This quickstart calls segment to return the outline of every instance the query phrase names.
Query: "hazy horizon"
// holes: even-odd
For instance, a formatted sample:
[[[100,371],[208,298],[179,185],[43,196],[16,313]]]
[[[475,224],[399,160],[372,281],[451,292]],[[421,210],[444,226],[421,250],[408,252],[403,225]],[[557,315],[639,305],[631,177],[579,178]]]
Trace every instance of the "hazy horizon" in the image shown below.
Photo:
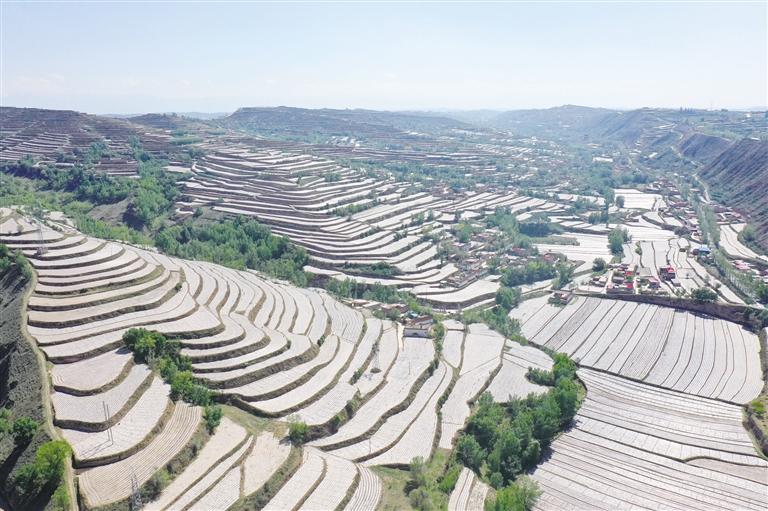
[[[241,107],[286,105],[293,107],[447,112],[549,108],[567,104],[627,110],[644,107],[749,110],[768,106],[766,2],[716,3],[546,3],[467,4],[233,3],[25,3],[4,1],[0,7],[2,35],[0,102],[5,106],[69,109],[99,114],[139,114],[149,112],[231,112]]]

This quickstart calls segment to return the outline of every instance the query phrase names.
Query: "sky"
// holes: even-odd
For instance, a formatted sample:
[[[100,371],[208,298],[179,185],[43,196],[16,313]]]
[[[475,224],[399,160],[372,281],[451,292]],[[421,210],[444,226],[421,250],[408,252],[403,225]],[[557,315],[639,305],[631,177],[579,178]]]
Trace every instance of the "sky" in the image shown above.
[[[0,105],[66,109],[95,113],[194,112],[229,112],[243,106],[292,106],[314,108],[365,108],[391,110],[454,110],[541,108],[569,104],[627,109],[642,107],[748,108],[768,105],[768,2],[518,3],[304,2],[284,3],[218,2],[19,2],[0,0]]]

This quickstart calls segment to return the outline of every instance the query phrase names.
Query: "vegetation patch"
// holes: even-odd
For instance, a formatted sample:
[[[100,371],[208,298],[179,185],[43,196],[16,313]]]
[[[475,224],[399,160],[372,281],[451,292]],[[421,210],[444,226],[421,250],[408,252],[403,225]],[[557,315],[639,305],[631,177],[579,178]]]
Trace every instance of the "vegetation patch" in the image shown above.
[[[308,260],[306,252],[283,237],[273,235],[269,229],[254,220],[238,216],[232,220],[214,223],[192,222],[162,228],[157,232],[156,241],[157,247],[167,254],[188,259],[214,262],[237,269],[254,269],[275,277],[289,281],[298,286],[307,286],[307,276],[302,269]]]
[[[175,401],[179,399],[192,404],[205,407],[204,420],[209,431],[213,432],[220,422],[222,415],[221,407],[212,405],[213,392],[197,380],[193,375],[189,358],[181,354],[181,346],[178,341],[167,339],[163,334],[141,328],[133,328],[125,332],[122,339],[126,346],[132,351],[137,362],[147,364],[162,376],[163,380],[171,386],[170,398]]]

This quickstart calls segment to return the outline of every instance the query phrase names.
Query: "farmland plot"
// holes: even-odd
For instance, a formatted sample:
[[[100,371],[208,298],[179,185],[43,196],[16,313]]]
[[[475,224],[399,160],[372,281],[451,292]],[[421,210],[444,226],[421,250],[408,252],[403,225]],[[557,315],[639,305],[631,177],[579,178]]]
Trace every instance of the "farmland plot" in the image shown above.
[[[544,493],[536,507],[543,510],[570,507],[608,510],[629,507],[675,509],[760,509],[768,505],[768,463],[757,455],[749,437],[741,425],[741,409],[736,406],[657,388],[582,368],[578,373],[588,386],[587,397],[576,418],[576,427],[557,439],[552,446],[553,455],[532,472]],[[749,477],[742,476],[742,464],[747,464]],[[719,460],[713,469],[712,461],[699,464],[698,460]],[[762,479],[752,477],[762,472]]]
[[[534,303],[521,310],[513,309],[510,316],[521,321],[523,333],[534,343],[561,349],[585,366],[596,368],[691,394],[743,404],[757,396],[762,385],[759,364],[759,342],[757,336],[733,323],[706,316],[697,316],[685,311],[639,303],[580,297],[562,309],[543,303],[537,310]]]
[[[448,511],[483,511],[485,498],[489,488],[469,469],[464,467],[461,472],[449,499],[448,506]]]
[[[75,449],[81,497],[91,506],[107,504],[129,497],[134,475],[139,486],[184,449],[200,426],[202,409],[169,401],[166,386],[122,349],[121,335],[130,327],[144,326],[174,335],[193,360],[194,373],[276,415],[294,410],[310,424],[326,424],[358,391],[364,403],[338,431],[305,447],[305,461],[266,507],[273,509],[336,508],[349,495],[348,509],[371,509],[380,500],[381,484],[368,465],[406,466],[414,456],[430,457],[434,438],[448,448],[471,412],[468,403],[486,388],[499,401],[545,390],[524,378],[528,367],[551,368],[551,361],[542,351],[508,342],[487,327],[448,321],[442,359],[428,372],[436,353],[430,339],[402,338],[402,326],[369,318],[316,290],[298,290],[252,273],[226,269],[207,263],[186,262],[115,243],[89,243],[73,234],[46,233],[52,245],[44,258],[29,257],[41,273],[40,290],[33,295],[30,331],[52,363],[54,419]],[[600,499],[566,493],[577,486],[557,479],[565,470],[555,466],[580,437],[594,438],[620,446],[619,454],[642,452],[631,462],[646,471],[642,456],[655,457],[716,486],[727,475],[751,499],[737,474],[765,470],[740,425],[739,407],[709,398],[743,404],[759,392],[761,381],[758,338],[731,323],[649,305],[581,297],[560,309],[537,297],[512,312],[532,341],[557,347],[581,359],[582,364],[632,377],[632,381],[583,368],[579,373],[589,390],[575,430],[555,442],[553,457],[539,469],[550,478],[540,506],[560,499]],[[269,433],[251,436],[226,417],[189,466],[171,481],[154,505],[159,509],[220,509],[261,488],[286,460],[291,448]],[[461,497],[463,508],[480,509],[488,489],[476,480]],[[451,384],[455,367],[456,381],[442,407],[442,422],[438,422],[437,405]],[[481,209],[498,198],[476,198]],[[80,293],[92,283],[100,286],[91,293]],[[633,380],[645,380],[670,390],[649,386]]]
[[[721,241],[720,244],[729,256],[734,257],[761,260],[768,263],[768,257],[759,255],[739,241],[738,236],[739,232],[744,229],[745,224],[720,224]]]
[[[507,402],[514,398],[523,398],[532,393],[541,393],[546,392],[547,388],[530,382],[526,376],[529,368],[536,368],[544,370],[551,370],[552,364],[552,359],[542,351],[530,346],[524,346],[512,341],[507,341],[505,352],[502,357],[502,366],[500,370],[495,376],[487,390],[497,402]]]
[[[482,390],[488,385],[488,381],[493,374],[497,372],[501,364],[501,354],[505,341],[501,335],[482,324],[473,324],[468,327],[468,331],[465,336],[463,357],[458,379],[441,410],[442,414],[441,431],[439,443],[440,448],[451,448],[454,437],[463,426],[470,413],[469,402],[477,397]]]
[[[741,423],[742,412],[739,406],[663,389],[588,369],[581,369],[578,374],[587,386],[587,397],[579,412],[579,429],[635,446],[663,456],[685,461],[696,458],[718,459],[725,462],[768,468],[768,463],[758,456],[748,434]]]
[[[352,392],[374,393],[377,399],[395,405],[424,371],[434,355],[431,341],[414,339],[401,346],[400,327],[371,318],[363,336],[363,315],[314,290],[298,290],[266,280],[254,273],[224,269],[208,263],[186,262],[113,243],[67,242],[69,236],[46,230],[45,238],[53,241],[44,258],[29,257],[42,274],[40,292],[33,294],[30,331],[52,361],[54,419],[75,451],[76,465],[84,467],[79,476],[81,494],[90,505],[100,505],[124,499],[130,494],[134,474],[140,486],[181,450],[198,430],[202,409],[168,400],[169,387],[144,366],[133,364],[131,354],[122,348],[122,335],[129,327],[142,326],[175,335],[193,361],[195,373],[235,389],[253,389],[250,395],[263,404],[282,396],[285,407],[330,395],[332,416],[346,404],[334,391],[341,382]],[[247,438],[243,429],[225,418],[216,434],[206,442],[195,461],[172,481],[153,508],[223,509],[244,495],[257,491],[286,459],[290,448],[271,435]],[[366,485],[358,491],[350,485],[358,479],[358,467],[339,458],[353,472],[325,471],[326,488],[335,488],[344,477],[358,504],[378,501],[381,489],[375,474],[365,472]],[[324,502],[338,496],[326,490],[314,498]],[[358,368],[364,372],[356,384],[348,383]],[[92,293],[80,293],[94,283],[102,288]],[[63,251],[61,260],[55,257],[58,247]],[[379,356],[370,357],[375,345]]]
[[[568,508],[610,510],[629,507],[664,509],[764,509],[768,502],[765,484],[688,464],[634,448],[607,438],[583,432],[577,428],[553,442],[553,455],[532,473],[545,495],[537,505],[539,510]]]

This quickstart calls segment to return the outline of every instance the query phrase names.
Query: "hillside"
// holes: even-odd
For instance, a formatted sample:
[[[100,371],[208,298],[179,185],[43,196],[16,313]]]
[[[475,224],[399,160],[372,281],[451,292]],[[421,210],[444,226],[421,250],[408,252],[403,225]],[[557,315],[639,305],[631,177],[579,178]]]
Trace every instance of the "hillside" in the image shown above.
[[[469,127],[465,123],[453,119],[433,115],[365,110],[310,109],[286,107],[272,108],[248,107],[238,109],[232,114],[216,122],[225,127],[260,132],[274,132],[289,135],[305,135],[314,134],[328,136],[352,136],[364,138],[407,138],[415,134],[407,132],[413,131]]]
[[[17,267],[12,267],[4,272],[0,268],[0,407],[9,411],[12,419],[27,417],[35,421],[40,425],[29,445],[15,446],[10,434],[0,435],[0,494],[19,509],[42,509],[50,493],[34,501],[25,501],[11,481],[18,476],[20,468],[34,459],[36,449],[51,438],[42,426],[46,421],[42,399],[40,371],[37,358],[30,343],[25,339],[22,330],[24,295],[28,291],[30,283]]]
[[[174,150],[168,135],[148,131],[143,127],[124,120],[86,114],[74,111],[27,108],[0,107],[0,163],[16,164],[19,160],[30,158],[38,163],[51,164],[61,168],[69,168],[74,163],[82,163],[84,159],[89,159],[97,170],[113,175],[126,177],[136,175],[137,163],[134,157],[134,143],[139,141],[143,150],[154,156],[164,156]]]
[[[765,186],[768,181],[768,141],[745,138],[725,151],[702,170],[699,175],[711,188],[711,195],[725,203],[748,214],[758,233],[758,242],[763,248],[768,249],[768,196],[765,192]]]
[[[731,146],[732,141],[719,137],[698,133],[693,133],[682,141],[679,148],[681,153],[686,157],[704,163],[709,163]]]
[[[616,117],[619,113],[608,109],[587,107],[572,105],[565,105],[558,107],[542,109],[515,110],[504,112],[489,120],[489,124],[496,128],[509,130],[519,135],[551,136],[558,138],[580,138],[596,132],[605,122]]]

